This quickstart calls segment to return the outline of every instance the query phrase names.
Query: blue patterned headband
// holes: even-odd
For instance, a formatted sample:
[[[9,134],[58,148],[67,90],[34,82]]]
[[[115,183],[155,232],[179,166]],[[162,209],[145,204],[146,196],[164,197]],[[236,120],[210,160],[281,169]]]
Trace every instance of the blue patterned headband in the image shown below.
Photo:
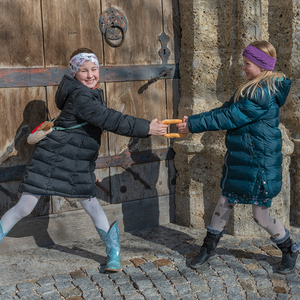
[[[95,54],[91,53],[80,53],[71,58],[71,59],[69,62],[70,70],[71,68],[71,74],[74,78],[77,72],[85,61],[90,61],[95,64],[98,68],[99,70],[99,63],[97,58]]]

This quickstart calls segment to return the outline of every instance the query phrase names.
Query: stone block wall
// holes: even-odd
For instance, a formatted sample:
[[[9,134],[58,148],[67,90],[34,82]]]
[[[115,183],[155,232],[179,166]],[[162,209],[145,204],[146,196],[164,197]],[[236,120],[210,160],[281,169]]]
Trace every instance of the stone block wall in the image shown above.
[[[200,113],[220,106],[232,95],[234,91],[245,79],[242,70],[242,51],[251,42],[255,40],[268,40],[276,47],[278,54],[277,70],[283,72],[292,79],[294,83],[288,101],[281,113],[281,128],[283,135],[283,184],[281,193],[274,199],[272,206],[272,214],[277,218],[289,229],[290,222],[300,222],[300,203],[299,199],[300,174],[299,149],[300,137],[298,133],[300,112],[298,84],[300,68],[299,55],[299,1],[293,0],[282,1],[277,0],[180,0],[180,10],[182,33],[180,71],[180,85],[181,97],[179,109],[179,117]],[[175,141],[174,148],[176,153],[175,164],[177,170],[176,203],[176,221],[183,225],[195,227],[203,227],[209,224],[215,205],[221,195],[221,190],[219,186],[226,149],[224,143],[225,131],[189,135],[184,139]],[[250,206],[238,205],[234,209],[226,232],[239,235],[267,235],[253,220]]]

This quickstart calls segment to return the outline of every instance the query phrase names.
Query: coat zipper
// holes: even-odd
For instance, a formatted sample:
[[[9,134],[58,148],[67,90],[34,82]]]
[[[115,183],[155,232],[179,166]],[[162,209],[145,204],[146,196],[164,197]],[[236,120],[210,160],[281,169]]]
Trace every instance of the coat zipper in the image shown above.
[[[224,189],[225,183],[227,179],[228,174],[228,170],[227,159],[229,154],[227,151],[225,158],[224,165],[225,163],[226,170],[222,185],[222,190]]]

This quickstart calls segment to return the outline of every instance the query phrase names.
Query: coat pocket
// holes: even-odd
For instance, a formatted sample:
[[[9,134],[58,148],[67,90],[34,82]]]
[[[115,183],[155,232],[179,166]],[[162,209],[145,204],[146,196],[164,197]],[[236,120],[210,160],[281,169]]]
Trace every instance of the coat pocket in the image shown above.
[[[246,146],[252,158],[255,158],[256,156],[256,154],[252,138],[250,134],[246,132],[245,137]]]

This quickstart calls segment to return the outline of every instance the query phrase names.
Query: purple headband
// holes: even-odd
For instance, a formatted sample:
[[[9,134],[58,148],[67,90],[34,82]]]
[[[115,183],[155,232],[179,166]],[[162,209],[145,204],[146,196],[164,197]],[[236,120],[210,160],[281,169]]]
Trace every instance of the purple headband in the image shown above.
[[[247,58],[254,63],[264,69],[269,71],[274,70],[276,59],[270,56],[263,51],[259,50],[259,49],[252,45],[248,45],[245,49],[243,53],[243,56]]]

